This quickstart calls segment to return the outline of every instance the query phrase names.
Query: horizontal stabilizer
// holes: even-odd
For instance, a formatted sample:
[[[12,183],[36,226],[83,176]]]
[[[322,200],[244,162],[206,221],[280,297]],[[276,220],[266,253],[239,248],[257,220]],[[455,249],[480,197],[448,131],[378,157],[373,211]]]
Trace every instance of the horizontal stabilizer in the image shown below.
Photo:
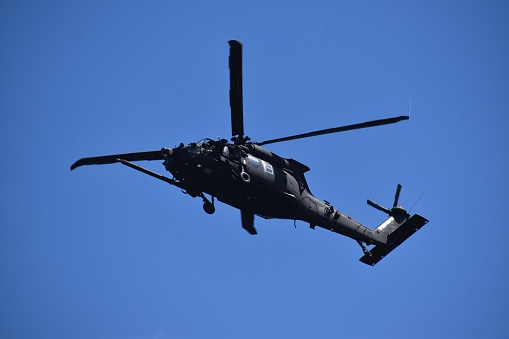
[[[358,260],[364,263],[373,266],[381,260],[397,247],[400,245],[423,226],[429,221],[422,216],[415,214],[392,233],[388,235],[388,240],[387,244],[383,245],[378,245],[369,251],[371,255],[366,254]]]

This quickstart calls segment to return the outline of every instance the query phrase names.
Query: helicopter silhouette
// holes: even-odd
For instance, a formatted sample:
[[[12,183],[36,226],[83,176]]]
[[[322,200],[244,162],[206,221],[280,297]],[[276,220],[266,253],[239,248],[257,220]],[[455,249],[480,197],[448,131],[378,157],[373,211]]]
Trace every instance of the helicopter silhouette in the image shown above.
[[[310,228],[320,227],[356,240],[361,247],[364,254],[359,260],[372,267],[429,221],[416,213],[411,217],[404,208],[398,204],[401,186],[397,186],[394,202],[392,208],[386,208],[368,199],[367,204],[387,214],[388,218],[373,230],[356,221],[335,208],[327,201],[322,201],[313,196],[304,175],[310,168],[294,159],[281,157],[261,146],[270,144],[321,135],[390,124],[409,119],[408,115],[371,121],[258,142],[252,141],[244,132],[242,74],[242,45],[239,41],[230,40],[229,66],[230,74],[231,142],[225,139],[214,140],[207,138],[185,145],[181,143],[177,147],[145,152],[129,153],[83,158],[77,161],[71,166],[71,170],[84,165],[119,163],[177,187],[193,198],[200,197],[203,201],[203,210],[209,214],[215,213],[215,199],[240,210],[242,227],[250,234],[257,234],[254,224],[255,215],[267,219],[275,218],[280,219],[300,220],[309,223]],[[141,160],[159,160],[173,177],[169,178],[133,163]]]

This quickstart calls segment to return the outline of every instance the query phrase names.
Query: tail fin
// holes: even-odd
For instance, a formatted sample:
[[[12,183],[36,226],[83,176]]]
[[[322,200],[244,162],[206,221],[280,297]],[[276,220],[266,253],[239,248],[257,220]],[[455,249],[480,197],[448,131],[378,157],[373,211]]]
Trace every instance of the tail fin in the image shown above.
[[[421,216],[416,214],[411,217],[402,206],[398,205],[399,197],[402,186],[398,183],[393,206],[390,210],[368,199],[367,203],[371,206],[388,214],[390,216],[386,221],[376,228],[375,232],[386,238],[384,243],[380,243],[370,250],[364,249],[365,255],[359,259],[364,263],[373,266],[406,240],[429,221]]]

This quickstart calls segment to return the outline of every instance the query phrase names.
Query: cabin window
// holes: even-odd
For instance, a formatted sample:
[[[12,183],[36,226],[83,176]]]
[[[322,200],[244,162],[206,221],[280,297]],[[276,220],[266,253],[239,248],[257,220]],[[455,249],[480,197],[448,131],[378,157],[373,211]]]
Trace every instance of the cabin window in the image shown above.
[[[255,168],[259,168],[260,166],[260,161],[259,159],[254,157],[250,155],[248,155],[248,158],[250,166],[251,166]]]
[[[263,163],[264,167],[264,171],[269,174],[272,175],[274,174],[272,165],[264,161]]]

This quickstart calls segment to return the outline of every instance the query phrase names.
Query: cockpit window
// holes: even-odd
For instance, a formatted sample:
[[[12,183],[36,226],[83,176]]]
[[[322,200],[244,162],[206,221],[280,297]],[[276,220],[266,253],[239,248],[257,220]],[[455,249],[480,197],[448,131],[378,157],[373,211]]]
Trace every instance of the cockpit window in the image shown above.
[[[188,153],[196,155],[200,154],[201,150],[201,147],[188,147],[187,149]]]
[[[209,144],[211,140],[211,139],[206,138],[201,140],[196,143],[191,143],[187,148],[188,153],[195,155],[197,155],[201,153],[204,153],[204,150],[209,149],[210,149],[210,145]]]

